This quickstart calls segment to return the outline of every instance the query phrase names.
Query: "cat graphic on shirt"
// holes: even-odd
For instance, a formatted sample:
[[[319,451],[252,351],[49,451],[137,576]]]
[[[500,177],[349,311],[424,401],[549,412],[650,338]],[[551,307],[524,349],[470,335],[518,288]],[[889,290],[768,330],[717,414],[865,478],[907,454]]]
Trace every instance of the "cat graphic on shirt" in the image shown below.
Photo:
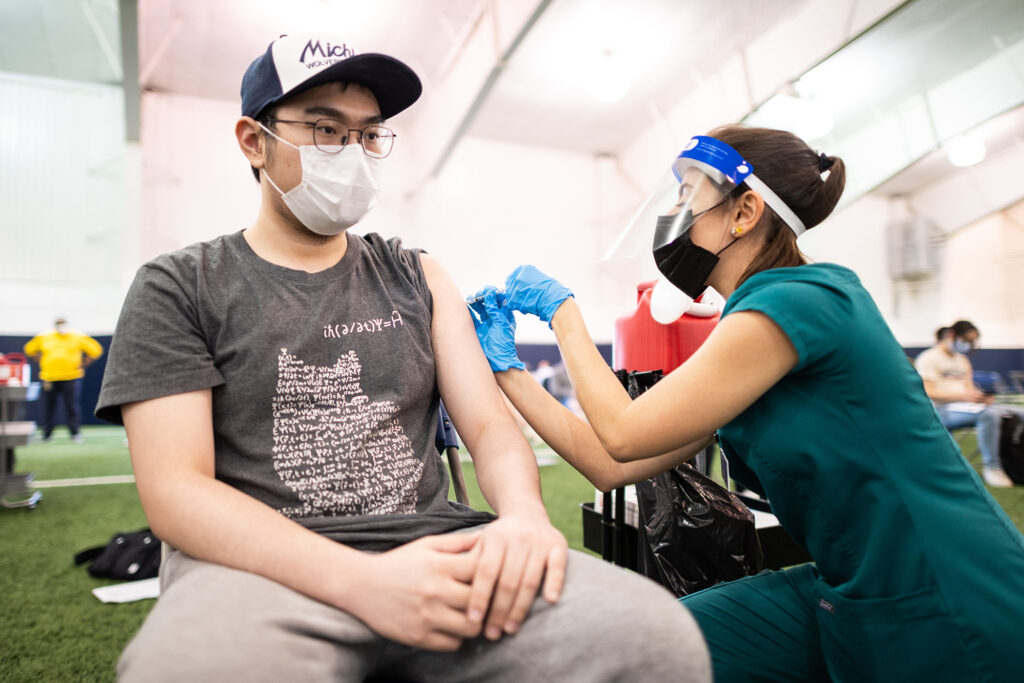
[[[361,364],[354,350],[344,354],[331,366],[310,365],[290,354],[285,347],[278,354],[278,381],[272,405],[274,421],[273,464],[280,478],[297,496],[301,504],[280,509],[288,517],[351,515],[375,515],[416,512],[417,488],[423,468],[395,415],[399,410],[392,401],[372,401],[361,389]]]

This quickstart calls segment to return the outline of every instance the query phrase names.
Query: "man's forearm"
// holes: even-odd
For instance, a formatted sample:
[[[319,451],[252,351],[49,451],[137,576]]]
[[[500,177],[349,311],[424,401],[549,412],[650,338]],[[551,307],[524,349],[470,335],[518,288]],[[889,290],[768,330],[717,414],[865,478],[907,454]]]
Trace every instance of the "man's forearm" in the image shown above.
[[[510,418],[510,420],[487,425],[472,452],[478,483],[485,498],[500,516],[512,514],[546,514],[540,491],[539,475],[534,454],[525,438]]]
[[[199,473],[184,473],[153,487],[140,487],[146,515],[154,532],[158,537],[193,557],[260,575],[328,604],[344,609],[359,590],[359,579],[368,556],[306,529],[266,505],[220,481]]]
[[[942,403],[969,401],[966,391],[939,390],[933,389],[925,392],[930,400]]]

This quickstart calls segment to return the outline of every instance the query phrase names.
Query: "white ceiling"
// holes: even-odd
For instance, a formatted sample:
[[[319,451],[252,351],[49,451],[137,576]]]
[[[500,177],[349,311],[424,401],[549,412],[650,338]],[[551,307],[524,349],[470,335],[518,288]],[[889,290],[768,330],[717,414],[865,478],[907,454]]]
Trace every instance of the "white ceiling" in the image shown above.
[[[383,0],[348,2],[320,0],[217,0],[139,0],[139,65],[141,88],[238,102],[241,77],[249,63],[281,34],[314,30],[318,27],[347,39],[355,52],[383,52],[408,62],[427,84],[436,79],[460,30],[475,16],[480,0],[432,0],[428,2],[411,2],[407,0]]]
[[[468,132],[484,137],[594,153],[622,149],[633,131],[679,100],[679,96],[765,27],[783,19],[805,0],[553,0],[545,8],[539,0],[502,0],[508,5],[523,4],[543,9],[502,73]],[[352,39],[353,50],[389,53],[410,64],[423,80],[428,93],[459,54],[464,37],[492,5],[491,0],[288,0],[137,0],[140,89],[237,102],[241,76],[250,61],[280,34],[319,27]],[[121,80],[118,0],[0,0],[0,27],[19,27],[14,31],[0,29],[0,70],[65,79],[115,83]],[[584,84],[603,60],[609,60],[631,79],[626,97],[612,105],[592,101]],[[520,28],[513,25],[494,27],[495,33]]]
[[[908,196],[922,188],[933,184],[948,176],[954,170],[944,149],[939,148],[926,155],[890,179],[875,188],[874,192],[889,196]],[[971,131],[971,136],[980,140],[985,146],[988,159],[1024,149],[1024,107],[1018,107],[980,125]]]
[[[241,76],[249,62],[278,35],[318,27],[353,39],[350,48],[391,54],[410,64],[422,78],[427,92],[443,81],[466,47],[466,36],[496,15],[494,34],[519,31],[522,17],[499,26],[502,7],[526,14],[539,7],[539,17],[505,65],[499,53],[472,56],[501,71],[467,131],[475,136],[595,154],[621,151],[693,88],[761,33],[796,14],[808,0],[550,0],[307,0],[138,0],[139,73],[141,89],[237,102]],[[968,59],[968,47],[983,56],[1019,39],[1024,0],[987,0],[983,4],[947,0],[916,0],[914,7],[931,17],[915,31],[887,32],[885,23],[829,67],[838,70],[847,61],[848,73],[870,81],[876,97],[884,101],[886,82],[920,81],[924,85],[950,61]],[[0,0],[0,71],[102,83],[121,83],[122,74],[118,0]],[[628,93],[616,103],[600,104],[591,98],[586,84],[617,68],[629,77]],[[885,192],[906,192],[916,182],[942,172],[942,162],[931,161],[888,183]],[[418,106],[402,116],[413,122],[424,108]],[[1024,127],[1018,117],[1010,123],[1014,136]],[[953,44],[943,37],[952,33],[962,37]],[[883,78],[887,72],[903,74],[903,79]],[[508,34],[494,42],[508,46]],[[837,128],[849,123],[837,115]]]
[[[0,71],[68,80],[107,83],[121,83],[122,79],[118,0],[0,0]]]
[[[477,118],[471,133],[483,137],[591,153],[614,152],[631,143],[656,116],[667,110],[767,26],[784,19],[802,0],[719,0],[712,2],[669,0],[557,0],[551,4],[517,50]],[[591,98],[587,85],[606,69],[619,69],[628,77],[629,89],[624,98],[612,104],[602,104]]]

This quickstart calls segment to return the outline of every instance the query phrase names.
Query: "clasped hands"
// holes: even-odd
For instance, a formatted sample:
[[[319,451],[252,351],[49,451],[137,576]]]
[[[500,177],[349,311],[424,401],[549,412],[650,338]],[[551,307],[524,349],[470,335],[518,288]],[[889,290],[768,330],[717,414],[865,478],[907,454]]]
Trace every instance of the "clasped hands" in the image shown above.
[[[469,299],[469,307],[480,343],[493,372],[505,371],[511,368],[526,369],[517,355],[515,344],[515,324],[514,311],[535,315],[550,325],[552,317],[561,304],[574,294],[568,288],[531,265],[523,265],[515,269],[506,279],[504,293],[492,286],[485,287]]]
[[[380,635],[417,648],[441,651],[457,650],[464,640],[482,635],[491,640],[516,633],[526,618],[539,590],[548,602],[554,603],[561,594],[568,556],[566,541],[541,511],[536,514],[515,514],[502,517],[477,531],[428,536],[372,558],[373,566],[355,613]]]

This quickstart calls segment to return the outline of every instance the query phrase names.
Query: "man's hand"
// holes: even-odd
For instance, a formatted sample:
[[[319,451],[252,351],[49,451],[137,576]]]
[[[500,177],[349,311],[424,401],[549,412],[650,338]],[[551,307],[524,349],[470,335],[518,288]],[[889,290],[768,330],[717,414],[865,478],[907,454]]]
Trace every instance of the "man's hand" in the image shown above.
[[[972,387],[967,389],[962,400],[966,402],[977,403],[985,403],[989,404],[993,402],[994,398],[977,389]]]
[[[565,576],[568,555],[567,542],[563,535],[553,527],[545,515],[524,516],[510,515],[501,517],[482,530],[479,545],[480,556],[472,582],[472,590],[468,604],[468,619],[479,626],[486,619],[484,634],[489,640],[498,640],[503,633],[514,634],[525,619],[543,581],[543,597],[553,604],[560,596]]]
[[[479,636],[481,625],[466,618],[472,582],[480,554],[479,550],[480,532],[428,536],[370,558],[365,587],[350,611],[377,633],[394,641],[426,650],[451,651],[458,649],[464,639]]]

